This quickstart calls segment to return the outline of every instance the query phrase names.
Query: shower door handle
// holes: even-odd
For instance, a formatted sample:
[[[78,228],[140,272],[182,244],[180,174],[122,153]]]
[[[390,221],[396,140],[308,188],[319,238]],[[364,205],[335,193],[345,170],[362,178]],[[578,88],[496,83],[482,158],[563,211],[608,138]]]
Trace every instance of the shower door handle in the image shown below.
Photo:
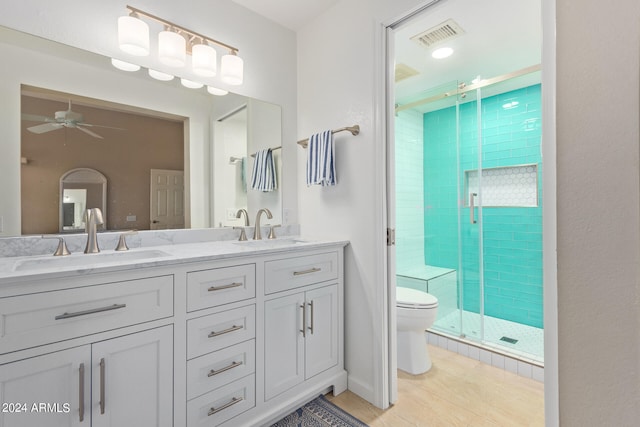
[[[477,223],[476,219],[475,218],[475,198],[477,195],[477,193],[470,193],[469,197],[470,213],[470,223],[473,224]]]

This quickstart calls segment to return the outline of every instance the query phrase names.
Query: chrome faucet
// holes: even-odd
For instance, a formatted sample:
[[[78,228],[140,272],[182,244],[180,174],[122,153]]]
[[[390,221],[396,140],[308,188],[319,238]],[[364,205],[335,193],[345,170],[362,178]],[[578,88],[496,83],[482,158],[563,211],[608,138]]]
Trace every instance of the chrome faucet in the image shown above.
[[[244,226],[249,226],[249,222],[248,213],[246,209],[239,209],[236,214],[236,218],[240,219],[244,214]],[[239,238],[239,241],[246,241],[247,239],[245,229],[243,226],[238,227],[234,225],[233,229],[240,229],[241,231]]]
[[[85,248],[84,253],[99,253],[100,249],[98,245],[97,232],[97,226],[104,223],[102,212],[99,208],[90,208],[85,211],[84,218],[86,226],[87,239],[87,243]]]
[[[236,214],[236,218],[239,219],[244,215],[245,220],[244,223],[245,226],[249,226],[250,225],[249,222],[248,213],[246,209],[239,209]]]
[[[258,210],[255,223],[254,226],[254,230],[253,239],[256,240],[261,240],[260,222],[261,214],[265,213],[268,219],[272,219],[273,218],[272,214],[269,209],[265,208]]]

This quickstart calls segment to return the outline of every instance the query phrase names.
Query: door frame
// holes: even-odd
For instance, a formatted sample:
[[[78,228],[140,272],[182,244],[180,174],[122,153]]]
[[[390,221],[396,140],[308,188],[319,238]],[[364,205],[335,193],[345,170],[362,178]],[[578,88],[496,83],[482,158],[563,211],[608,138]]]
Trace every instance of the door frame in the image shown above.
[[[540,0],[542,9],[541,15],[542,27],[542,113],[543,129],[541,147],[545,171],[543,179],[543,235],[544,349],[545,368],[544,373],[544,390],[545,426],[559,426],[558,317],[557,303],[558,299],[557,262],[557,212],[556,191],[557,179],[556,156],[556,4],[557,0]],[[395,229],[395,216],[389,212],[396,207],[393,189],[395,184],[394,175],[395,170],[392,163],[394,152],[394,96],[393,85],[388,84],[392,72],[393,56],[390,50],[390,32],[407,20],[441,0],[430,0],[410,9],[403,14],[380,25],[378,33],[380,52],[378,63],[387,84],[378,86],[380,89],[375,91],[379,97],[376,105],[381,107],[382,124],[377,130],[385,142],[384,160],[385,185],[381,187],[381,197],[385,204],[386,209],[384,213],[387,228]],[[387,319],[386,343],[386,363],[383,363],[383,402],[393,402],[397,399],[396,346],[395,313],[395,270],[395,249],[384,245],[384,255],[382,259],[387,266],[384,279],[386,308],[384,315]]]

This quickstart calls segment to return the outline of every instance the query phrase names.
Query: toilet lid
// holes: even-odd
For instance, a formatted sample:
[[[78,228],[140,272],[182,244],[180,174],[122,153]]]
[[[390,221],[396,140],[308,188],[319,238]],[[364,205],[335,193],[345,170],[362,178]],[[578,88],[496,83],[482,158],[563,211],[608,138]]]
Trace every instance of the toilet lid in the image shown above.
[[[396,304],[398,307],[409,308],[430,308],[437,307],[438,301],[436,297],[425,292],[409,288],[400,287],[396,287]]]

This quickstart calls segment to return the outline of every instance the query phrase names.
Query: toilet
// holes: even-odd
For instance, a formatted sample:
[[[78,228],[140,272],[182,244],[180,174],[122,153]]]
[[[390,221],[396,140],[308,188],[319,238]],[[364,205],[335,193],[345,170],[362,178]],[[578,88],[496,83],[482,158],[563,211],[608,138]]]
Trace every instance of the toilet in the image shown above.
[[[396,287],[397,329],[397,368],[414,375],[425,373],[431,368],[432,364],[427,348],[425,336],[425,330],[432,326],[436,318],[438,305],[438,301],[436,297],[425,292],[409,288]]]

